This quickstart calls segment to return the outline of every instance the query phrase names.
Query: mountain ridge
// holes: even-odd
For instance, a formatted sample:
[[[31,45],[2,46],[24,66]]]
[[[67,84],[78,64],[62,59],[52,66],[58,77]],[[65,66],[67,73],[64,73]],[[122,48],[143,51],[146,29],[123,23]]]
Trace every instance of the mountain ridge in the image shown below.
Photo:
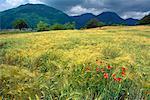
[[[12,28],[12,25],[11,24],[17,19],[22,19],[26,20],[30,27],[31,27],[35,28],[37,23],[40,21],[43,21],[49,24],[50,25],[55,23],[59,23],[63,24],[68,22],[72,22],[73,21],[72,18],[63,12],[59,10],[52,7],[46,6],[48,5],[40,4],[24,4],[26,5],[21,5],[15,8],[10,9],[2,12],[0,14],[1,20],[2,18],[1,22],[2,30],[3,28],[5,29]]]
[[[127,19],[124,19],[120,17],[117,13],[113,12],[108,12],[110,11],[104,12],[100,13],[102,14],[96,15],[95,15],[91,13],[87,13],[76,16],[70,16],[60,10],[54,8],[44,4],[32,4],[28,3],[28,4],[18,6],[18,7],[10,9],[0,12],[1,22],[1,27],[2,29],[6,29],[13,28],[12,25],[13,21],[14,21],[17,19],[23,19],[27,22],[30,27],[35,28],[37,23],[40,21],[43,21],[49,24],[50,25],[55,24],[53,23],[58,23],[63,24],[68,22],[72,22],[75,21],[78,29],[82,27],[91,19],[95,18],[104,23],[107,25],[118,24],[137,25],[135,24],[139,21],[136,19],[131,18]]]
[[[103,12],[100,14],[99,15],[95,15],[91,13],[87,13],[76,16],[72,16],[73,19],[78,21],[76,22],[79,23],[81,22],[77,19],[82,19],[82,22],[85,22],[81,24],[78,26],[82,26],[86,24],[87,22],[87,18],[89,20],[95,18],[104,23],[107,25],[118,24],[134,25],[136,25],[139,20],[137,19],[132,18],[124,19],[120,17],[117,13],[113,12],[112,12],[106,11],[108,12]],[[92,18],[89,18],[89,15],[92,15]]]

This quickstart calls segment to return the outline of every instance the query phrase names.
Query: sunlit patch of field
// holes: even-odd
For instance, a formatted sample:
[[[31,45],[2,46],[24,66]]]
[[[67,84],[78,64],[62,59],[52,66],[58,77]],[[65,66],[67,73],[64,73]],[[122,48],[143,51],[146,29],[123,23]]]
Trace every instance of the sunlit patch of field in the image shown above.
[[[66,90],[64,88],[68,86],[67,80],[68,76],[77,66],[88,65],[95,66],[97,60],[110,64],[117,67],[126,66],[131,72],[131,68],[135,74],[129,74],[128,76],[131,80],[138,76],[140,78],[134,81],[139,82],[141,87],[146,88],[149,92],[150,84],[150,73],[149,75],[150,67],[150,26],[117,26],[108,27],[98,28],[94,29],[82,30],[67,30],[57,31],[37,32],[33,33],[11,34],[0,34],[0,52],[1,80],[2,84],[1,91],[1,95],[6,95],[7,94],[20,97],[24,95],[24,98],[28,97],[35,98],[33,97],[39,98],[42,92],[38,94],[36,91],[44,91],[43,88],[48,88],[49,92],[50,86],[48,86],[45,81],[55,78],[54,81],[58,82],[57,87],[53,89],[60,93],[56,93],[50,98],[54,98],[54,95],[59,95],[62,91],[60,90],[64,89],[63,92]],[[56,74],[61,72],[66,74],[57,80]],[[64,85],[61,89],[57,89],[61,83]],[[40,80],[40,77],[43,77],[43,80]],[[50,93],[53,94],[54,90]],[[21,82],[25,80],[27,82]],[[7,81],[11,81],[10,83]]]

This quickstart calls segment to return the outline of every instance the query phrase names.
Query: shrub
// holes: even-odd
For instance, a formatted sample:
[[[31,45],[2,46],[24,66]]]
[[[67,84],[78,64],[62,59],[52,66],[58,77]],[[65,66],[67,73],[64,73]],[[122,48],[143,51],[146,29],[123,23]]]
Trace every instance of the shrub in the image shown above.
[[[19,20],[15,20],[13,23],[13,27],[16,29],[20,29],[20,30],[24,28],[28,28],[28,26],[25,20],[21,19],[17,19]]]
[[[42,21],[40,21],[37,25],[37,31],[48,31],[48,24]]]
[[[65,24],[64,23],[64,28],[67,30],[71,29],[75,29],[75,22],[70,23],[72,22],[70,22]]]
[[[65,29],[64,25],[56,23],[57,24],[55,24],[51,26],[50,25],[50,30],[64,30]]]
[[[75,29],[75,23],[73,22],[68,22],[70,23],[60,24],[57,23],[51,26],[50,25],[50,30],[68,30]]]
[[[104,23],[100,22],[98,21],[100,20],[98,20],[94,18],[94,19],[89,20],[86,24],[85,27],[86,28],[93,28],[100,27],[104,26]]]

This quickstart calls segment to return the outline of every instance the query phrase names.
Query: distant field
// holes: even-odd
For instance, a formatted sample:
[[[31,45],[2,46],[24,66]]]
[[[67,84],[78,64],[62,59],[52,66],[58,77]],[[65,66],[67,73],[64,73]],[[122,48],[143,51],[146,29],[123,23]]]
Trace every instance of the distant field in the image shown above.
[[[131,95],[127,96],[128,100],[134,100],[139,97],[135,95],[142,95],[140,97],[148,100],[148,96],[147,96],[150,92],[150,30],[150,26],[114,26],[112,27],[106,27],[93,29],[83,30],[72,30],[52,31],[31,33],[11,34],[0,34],[0,73],[1,89],[0,93],[1,97],[8,98],[21,98],[38,99],[42,98],[57,99],[62,97],[62,100],[68,99],[68,100],[76,98],[84,99],[91,98],[98,99],[108,97],[117,98],[115,94],[110,96],[105,90],[105,94],[94,94],[96,90],[91,90],[94,88],[88,88],[89,86],[82,88],[78,85],[70,84],[70,80],[74,80],[69,76],[73,76],[72,73],[80,66],[84,67],[89,66],[93,69],[97,66],[96,63],[97,60],[102,62],[100,66],[103,67],[109,64],[116,67],[115,68],[124,66],[128,68],[129,72],[128,71],[127,79],[131,79],[136,85],[139,89],[131,91],[129,90],[125,92],[131,93]],[[82,84],[86,81],[82,80],[78,83],[84,85]],[[71,86],[75,86],[75,87],[70,89]],[[96,82],[94,86],[97,86]],[[108,98],[104,99],[108,100]]]

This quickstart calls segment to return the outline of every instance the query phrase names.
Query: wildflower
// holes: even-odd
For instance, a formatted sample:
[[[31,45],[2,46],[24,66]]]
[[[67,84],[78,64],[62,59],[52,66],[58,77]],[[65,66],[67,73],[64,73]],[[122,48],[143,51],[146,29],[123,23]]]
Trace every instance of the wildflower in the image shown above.
[[[122,67],[122,71],[125,72],[126,68],[124,67]]]
[[[112,74],[113,79],[116,75],[117,74]]]
[[[96,71],[99,72],[99,68],[97,66]]]
[[[114,77],[113,79],[116,81],[117,81],[117,78]]]
[[[102,62],[98,60],[96,60],[96,64],[99,66],[100,66]]]
[[[87,66],[85,70],[88,72],[90,71],[90,67],[88,65],[88,68]]]
[[[123,78],[126,74],[125,72],[122,72],[122,73]]]
[[[120,82],[122,79],[123,78],[114,78],[115,81]]]
[[[100,69],[103,74],[105,72],[104,69],[104,68],[102,68]]]
[[[117,78],[117,80],[119,83],[122,79],[123,78]]]
[[[107,69],[111,69],[113,67],[109,65],[108,64]]]
[[[108,73],[104,73],[104,78],[107,79],[108,79],[109,75],[108,77]]]

